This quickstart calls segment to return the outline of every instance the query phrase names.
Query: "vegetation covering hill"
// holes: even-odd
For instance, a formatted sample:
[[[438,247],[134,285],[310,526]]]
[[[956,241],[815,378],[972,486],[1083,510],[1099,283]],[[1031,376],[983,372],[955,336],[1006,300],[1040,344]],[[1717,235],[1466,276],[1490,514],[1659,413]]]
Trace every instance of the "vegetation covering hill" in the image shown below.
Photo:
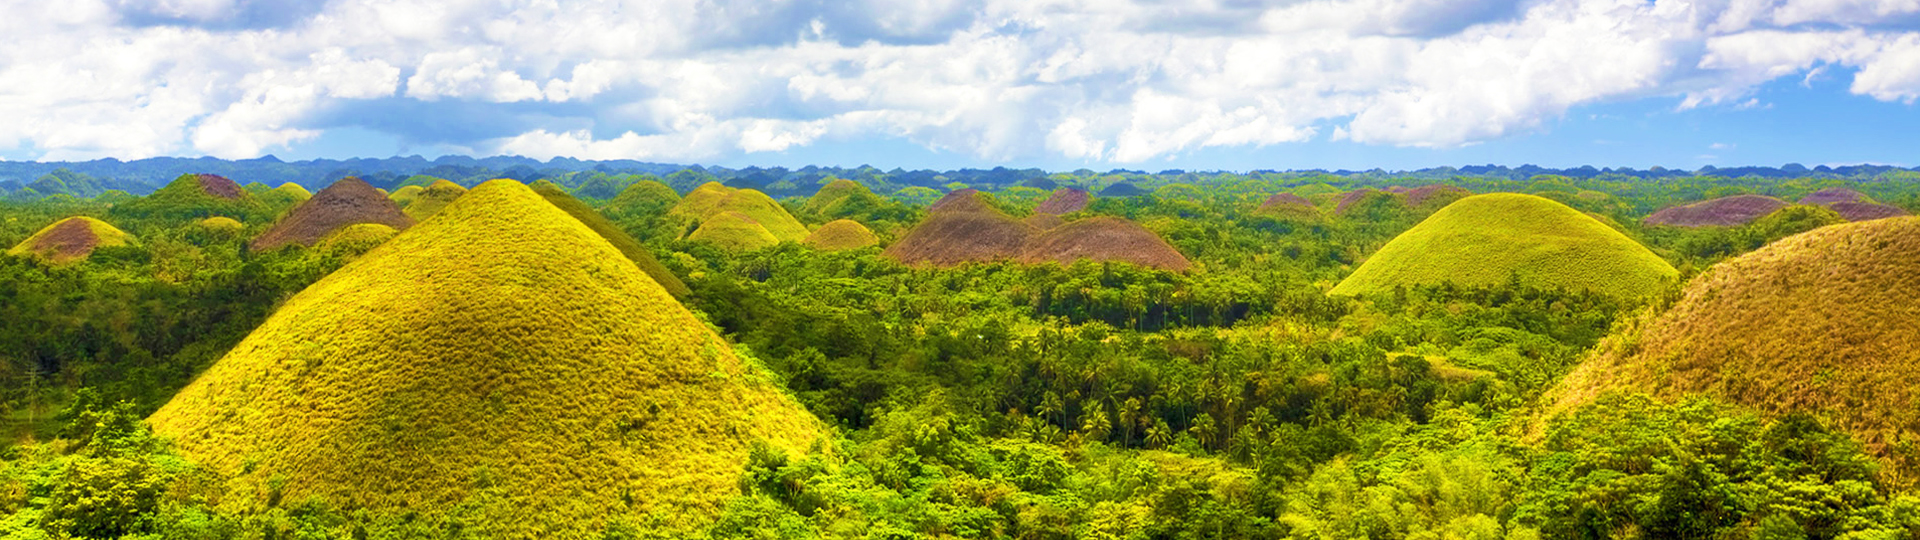
[[[298,201],[304,201],[315,195],[302,186],[291,182],[287,182],[275,187],[274,190]]]
[[[1911,215],[1904,209],[1888,205],[1869,202],[1849,202],[1843,201],[1826,204],[1843,218],[1849,221],[1867,221]]]
[[[958,189],[948,193],[928,207],[928,212],[933,213],[964,212],[991,212],[1004,213],[986,194],[974,189]]]
[[[195,219],[216,216],[224,216],[246,221],[250,218],[263,220],[270,217],[268,207],[233,181],[222,176],[207,174],[185,174],[151,194],[115,207],[114,214],[136,218]]]
[[[416,221],[424,221],[436,214],[451,203],[468,192],[466,188],[448,180],[436,179],[413,198],[412,202],[405,206],[404,213]]]
[[[1645,218],[1642,222],[1648,225],[1661,225],[1683,227],[1722,227],[1743,225],[1785,207],[1789,204],[1773,197],[1757,195],[1736,195],[1663,209]]]
[[[1134,197],[1147,194],[1147,191],[1130,182],[1117,182],[1106,187],[1101,190],[1098,195],[1102,197]]]
[[[129,245],[134,240],[132,236],[105,222],[91,217],[77,216],[64,219],[47,226],[8,250],[8,255],[34,258],[56,265],[61,265],[84,260],[97,248]]]
[[[392,516],[456,519],[465,534],[502,538],[588,537],[639,524],[669,536],[701,530],[741,488],[751,446],[759,442],[791,455],[806,455],[821,436],[816,424],[752,361],[746,361],[598,234],[517,182],[498,179],[481,185],[443,210],[297,294],[148,421],[186,455],[228,476],[225,505],[262,507],[305,500]]]
[[[640,180],[629,185],[611,200],[603,209],[611,215],[642,214],[654,215],[667,212],[681,201],[680,195],[667,185],[653,180]]]
[[[736,218],[744,217],[770,234],[778,242],[803,242],[808,234],[807,228],[782,206],[764,193],[750,189],[733,188],[710,182],[691,191],[669,213],[706,229],[710,220],[726,216],[725,223],[716,225],[705,235],[697,239],[714,240],[733,248],[760,243],[756,235],[735,236],[734,232],[745,232],[751,228]],[[740,216],[727,216],[729,212]],[[690,232],[688,238],[695,239]]]
[[[732,252],[743,252],[761,249],[779,244],[781,240],[753,218],[743,213],[732,211],[722,211],[704,222],[686,238],[690,240],[710,243]]]
[[[1874,201],[1859,191],[1847,188],[1834,187],[1821,189],[1801,198],[1797,203],[1803,205],[1827,205],[1840,202],[1863,202],[1870,203]]]
[[[804,243],[814,248],[829,251],[857,249],[878,245],[878,237],[865,226],[855,221],[844,219],[827,222],[809,236]]]
[[[1056,190],[1044,201],[1034,208],[1035,213],[1061,215],[1084,210],[1091,200],[1091,194],[1086,190],[1075,188],[1062,188]]]
[[[1910,481],[1920,467],[1911,446],[1920,428],[1920,363],[1920,340],[1920,249],[1920,218],[1907,217],[1828,226],[1793,236],[1715,266],[1689,283],[1675,305],[1602,346],[1563,381],[1558,401],[1564,407],[1586,403],[1609,391],[1650,391],[1672,399],[1703,393],[1775,415],[1802,413],[1826,417],[1890,459]]]
[[[314,252],[344,259],[351,259],[369,251],[397,235],[399,231],[392,227],[381,223],[358,223],[339,228],[314,245]]]
[[[237,232],[244,229],[244,225],[240,222],[231,218],[221,216],[217,216],[200,220],[195,224],[204,229],[228,232]]]
[[[1335,215],[1344,216],[1361,212],[1361,209],[1385,206],[1400,206],[1405,204],[1405,200],[1397,194],[1379,189],[1369,188],[1364,188],[1359,190],[1343,193],[1338,196],[1334,211]]]
[[[824,185],[814,194],[810,197],[803,207],[803,212],[815,215],[828,215],[831,207],[853,197],[865,199],[876,197],[873,193],[864,186],[856,182],[845,179],[836,179]]]
[[[534,187],[534,191],[555,206],[580,221],[601,236],[635,264],[675,298],[684,298],[690,291],[683,281],[662,265],[649,249],[635,238],[581,201],[570,195],[555,185],[547,184]]]
[[[1405,202],[1410,207],[1422,207],[1430,204],[1436,207],[1449,204],[1459,199],[1471,196],[1471,192],[1455,186],[1439,184],[1431,184],[1401,191]]]
[[[1447,206],[1385,245],[1331,291],[1335,294],[1352,295],[1386,292],[1396,288],[1446,283],[1474,287],[1496,286],[1513,280],[1530,287],[1594,292],[1618,298],[1636,298],[1661,293],[1677,276],[1676,270],[1645,247],[1610,227],[1558,202],[1532,195],[1503,193],[1471,196]]]
[[[409,185],[397,188],[388,195],[388,198],[403,208],[410,204],[425,191],[425,187],[417,185]]]
[[[1276,218],[1312,222],[1324,220],[1324,215],[1312,201],[1292,193],[1282,193],[1268,197],[1254,211],[1254,215]]]
[[[1065,266],[1079,260],[1130,262],[1137,265],[1184,273],[1191,267],[1191,262],[1156,234],[1126,219],[1109,216],[1101,216],[1074,221],[1046,231],[1028,242],[1023,248],[1019,260],[1024,263],[1057,262]]]
[[[1015,259],[1030,239],[1040,233],[1035,227],[1012,218],[996,210],[982,211],[939,211],[931,214],[883,252],[885,256],[906,264],[928,264],[936,266],[951,266],[964,263]]]
[[[337,181],[292,209],[270,228],[251,241],[250,249],[257,251],[274,249],[294,244],[312,246],[340,228],[359,223],[379,223],[400,231],[414,225],[414,220],[406,215],[394,202],[357,177],[346,177]]]

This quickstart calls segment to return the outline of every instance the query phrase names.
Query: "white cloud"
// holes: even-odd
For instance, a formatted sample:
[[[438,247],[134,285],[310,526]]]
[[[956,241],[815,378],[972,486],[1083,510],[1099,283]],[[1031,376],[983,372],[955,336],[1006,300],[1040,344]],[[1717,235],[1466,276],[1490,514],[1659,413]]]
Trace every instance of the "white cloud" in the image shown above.
[[[1276,145],[1323,137],[1385,145],[1446,148],[1547,129],[1576,106],[1648,98],[1676,100],[1681,108],[1765,106],[1752,95],[1760,85],[1783,77],[1850,76],[1850,92],[1888,102],[1920,101],[1920,35],[1895,23],[1920,13],[1920,0],[1317,0],[1295,2],[1044,0],[934,0],[837,3],[751,0],[445,0],[334,0],[290,23],[249,26],[235,19],[235,0],[0,0],[9,17],[0,20],[0,117],[0,149],[37,148],[50,158],[207,153],[235,158],[272,152],[356,119],[328,113],[356,103],[389,103],[385,114],[434,114],[438,117],[364,119],[368,125],[420,143],[540,156],[702,159],[791,149],[838,137],[889,136],[989,160],[1052,155],[1094,161],[1136,162],[1173,157],[1208,147]]]

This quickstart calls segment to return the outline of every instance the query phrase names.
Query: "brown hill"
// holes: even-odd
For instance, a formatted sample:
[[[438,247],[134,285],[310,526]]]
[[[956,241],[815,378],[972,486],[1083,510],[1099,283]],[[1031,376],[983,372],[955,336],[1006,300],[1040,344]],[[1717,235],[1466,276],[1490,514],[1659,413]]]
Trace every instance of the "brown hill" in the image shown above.
[[[950,192],[929,206],[929,211],[934,213],[953,212],[1000,212],[992,204],[987,201],[984,194],[975,189],[967,188]]]
[[[1879,452],[1920,435],[1920,361],[1920,288],[1920,218],[1907,217],[1828,226],[1774,242],[1756,251],[1719,264],[1693,280],[1673,307],[1604,344],[1563,381],[1552,399],[1564,410],[1614,390],[1643,391],[1671,398],[1695,394],[1710,395],[1774,414],[1801,412],[1823,415]]]
[[[1843,218],[1852,222],[1868,221],[1910,215],[1906,210],[1893,206],[1868,202],[1853,201],[1832,202],[1827,205]]]
[[[1462,188],[1449,185],[1432,184],[1409,189],[1404,191],[1405,203],[1410,207],[1419,207],[1430,202],[1442,205],[1472,195],[1472,193]]]
[[[244,188],[232,180],[222,176],[211,174],[196,174],[196,179],[201,191],[209,195],[230,200],[241,198],[245,193]]]
[[[1057,215],[1070,213],[1082,210],[1089,204],[1091,195],[1088,191],[1075,188],[1063,188],[1054,191],[1050,196],[1036,207],[1034,211],[1038,214],[1052,214]]]
[[[1797,203],[1804,205],[1826,205],[1841,202],[1874,202],[1862,193],[1852,189],[1838,187],[1821,189],[1802,198]]]
[[[1403,200],[1399,194],[1372,188],[1362,188],[1362,189],[1349,192],[1339,195],[1334,214],[1341,216],[1345,216],[1358,207],[1365,205],[1369,207],[1378,208],[1377,204],[1383,204],[1387,202],[1380,199],[1390,199]],[[1373,205],[1369,205],[1367,201],[1376,201]]]
[[[250,249],[256,251],[270,250],[292,244],[310,247],[338,229],[354,224],[371,223],[386,225],[396,230],[403,230],[414,224],[414,220],[406,215],[397,204],[367,183],[356,177],[344,177],[293,208],[273,226],[250,242]]]
[[[1191,262],[1157,235],[1133,222],[1118,217],[1102,216],[1075,221],[1050,230],[1031,240],[1023,249],[1019,258],[1021,262],[1031,264],[1052,261],[1066,265],[1080,259],[1099,261],[1122,261],[1155,268],[1183,272],[1191,267]]]
[[[825,251],[835,251],[865,248],[879,244],[877,236],[865,226],[855,221],[844,219],[827,222],[807,237],[803,244]]]
[[[1037,213],[1021,220],[1024,223],[1033,227],[1038,230],[1043,231],[1057,227],[1066,223],[1065,220],[1058,215],[1045,213]]]
[[[1012,259],[1018,256],[1027,242],[1039,233],[1036,228],[995,211],[945,211],[934,213],[885,250],[884,255],[906,264],[929,264],[937,266],[951,266],[963,263]]]
[[[1739,195],[1709,200],[1691,204],[1666,208],[1654,213],[1643,220],[1644,224],[1686,227],[1729,226],[1746,225],[1754,220],[1787,206],[1787,202],[1771,197],[1757,195]]]
[[[83,260],[99,247],[130,245],[133,239],[130,235],[109,224],[91,217],[77,216],[61,220],[42,229],[9,250],[8,255],[34,258],[56,265],[62,265]]]
[[[1315,205],[1308,199],[1292,193],[1280,193],[1272,196],[1264,200],[1259,207],[1260,211],[1275,210],[1282,206],[1301,206],[1311,208]]]

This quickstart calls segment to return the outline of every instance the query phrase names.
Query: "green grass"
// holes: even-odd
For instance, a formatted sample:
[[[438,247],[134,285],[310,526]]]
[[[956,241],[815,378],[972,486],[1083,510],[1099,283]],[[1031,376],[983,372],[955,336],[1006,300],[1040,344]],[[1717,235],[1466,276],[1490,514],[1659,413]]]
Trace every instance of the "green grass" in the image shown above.
[[[877,196],[864,186],[854,181],[843,179],[836,179],[824,186],[808,199],[801,209],[803,213],[816,216],[834,216],[839,213],[832,211],[836,207],[844,207],[860,203],[877,204]],[[850,198],[855,201],[849,203]]]
[[[131,235],[99,219],[83,216],[76,216],[60,220],[43,228],[8,250],[8,255],[34,258],[53,264],[66,264],[83,260],[99,247],[113,247],[130,245],[135,241]],[[71,241],[71,237],[66,241],[56,241],[51,238],[56,230],[82,226],[92,237],[79,242]]]
[[[842,219],[824,224],[806,239],[805,244],[820,250],[835,251],[864,248],[878,245],[878,237],[865,226],[852,220]]]
[[[1511,278],[1531,287],[1593,292],[1621,298],[1635,298],[1660,293],[1678,272],[1648,249],[1610,227],[1574,209],[1539,196],[1501,193],[1466,197],[1442,209],[1384,246],[1331,291],[1335,294],[1354,295],[1392,291],[1395,287],[1451,283],[1462,286],[1500,286]]]
[[[774,199],[757,190],[729,188],[718,183],[710,182],[697,188],[680,201],[668,214],[699,224],[703,230],[711,220],[730,212],[739,214],[748,218],[773,236],[776,242],[803,242],[809,234],[805,226]],[[732,219],[715,230],[742,231],[747,229]],[[747,238],[728,236],[723,245],[737,246]],[[707,239],[719,238],[710,232]]]
[[[533,189],[552,204],[580,221],[605,239],[676,298],[683,298],[691,292],[684,283],[661,264],[646,247],[635,238],[578,199],[572,196],[558,186],[550,183]]]
[[[701,226],[687,237],[691,240],[708,242],[727,250],[738,252],[751,251],[779,244],[781,240],[752,218],[738,212],[729,211],[721,213],[705,221]]]
[[[641,180],[632,183],[606,204],[604,210],[610,214],[619,215],[639,214],[656,215],[671,208],[680,202],[681,198],[672,188],[660,182],[651,180]]]
[[[1672,308],[1647,316],[1607,342],[1563,380],[1552,403],[1568,410],[1616,390],[1648,392],[1672,399],[1703,393],[1775,415],[1799,412],[1820,415],[1849,432],[1883,457],[1896,453],[1891,444],[1920,432],[1920,364],[1911,360],[1920,357],[1920,320],[1914,309],[1915,268],[1920,268],[1920,218],[1905,217],[1827,226],[1780,240],[1755,251],[1714,266],[1690,282]],[[1914,482],[1920,465],[1910,461],[1890,460],[1898,476]]]
[[[317,252],[332,255],[347,257],[357,256],[367,252],[397,235],[399,231],[388,225],[377,223],[357,223],[340,227],[318,241],[314,247]]]
[[[264,221],[273,217],[271,207],[243,189],[239,191],[239,197],[230,199],[209,194],[201,188],[198,174],[184,174],[151,194],[115,207],[113,213],[120,215],[142,218],[156,218],[192,220],[215,216],[223,216],[248,221]]]
[[[738,490],[751,443],[761,440],[794,454],[809,453],[821,436],[819,423],[795,404],[757,363],[746,360],[597,233],[516,181],[497,180],[482,184],[432,218],[397,236],[300,292],[148,420],[188,457],[231,478],[220,485],[220,506],[241,510],[320,500],[334,507],[462,515],[465,535],[500,538],[595,538],[616,520],[659,521],[661,534],[676,536],[702,528]]]
[[[416,185],[401,186],[389,194],[388,197],[403,208],[409,205],[413,202],[425,191],[425,187]]]
[[[230,232],[244,230],[244,225],[235,219],[219,216],[201,219],[196,224],[205,229],[219,231],[226,231]]]
[[[273,190],[280,193],[295,200],[305,200],[312,197],[313,194],[304,187],[294,183],[289,182],[281,184]]]
[[[467,189],[450,181],[441,179],[434,181],[431,185],[422,190],[412,202],[407,204],[403,211],[416,221],[424,221],[439,212],[452,202],[465,194]]]

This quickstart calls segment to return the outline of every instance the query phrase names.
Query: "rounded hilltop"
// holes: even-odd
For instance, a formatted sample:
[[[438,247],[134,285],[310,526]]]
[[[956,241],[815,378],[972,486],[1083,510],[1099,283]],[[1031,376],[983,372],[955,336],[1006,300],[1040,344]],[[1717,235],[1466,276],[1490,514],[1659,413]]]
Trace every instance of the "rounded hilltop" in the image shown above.
[[[237,183],[225,177],[211,174],[184,174],[149,195],[115,206],[113,214],[137,217],[156,217],[174,219],[198,219],[216,216],[222,216],[239,219],[259,218],[263,221],[271,217],[268,205],[259,200]]]
[[[805,245],[826,251],[838,251],[870,247],[878,244],[878,237],[865,226],[855,221],[844,219],[827,222],[807,237]]]
[[[1100,216],[1067,223],[1051,229],[1039,235],[1024,246],[1020,258],[1021,262],[1029,264],[1052,262],[1068,265],[1078,260],[1127,262],[1142,266],[1180,272],[1188,270],[1191,266],[1190,261],[1157,235],[1135,223],[1118,217]]]
[[[61,265],[82,261],[99,248],[131,245],[133,237],[110,224],[95,218],[83,216],[76,216],[63,219],[43,228],[8,250],[8,255],[33,258],[52,264]]]
[[[981,262],[1013,259],[1019,256],[1028,242],[1040,233],[1036,227],[1010,217],[990,203],[984,194],[972,189],[954,190],[932,205],[928,217],[883,251],[883,255],[906,264],[928,264],[936,266],[951,266],[969,262]]]
[[[1449,283],[1459,286],[1500,286],[1512,279],[1531,287],[1593,292],[1620,298],[1636,298],[1658,293],[1677,277],[1677,271],[1653,252],[1609,226],[1563,204],[1534,195],[1499,193],[1466,197],[1448,205],[1382,247],[1332,290],[1333,294],[1354,295],[1385,292],[1396,288]]]
[[[312,246],[334,232],[349,225],[366,223],[381,224],[396,230],[403,230],[413,225],[415,221],[406,215],[397,204],[358,177],[347,177],[341,179],[294,207],[268,230],[252,240],[249,248],[255,251],[269,250],[291,245]]]
[[[593,230],[516,181],[496,180],[478,186],[433,217],[396,236],[296,295],[149,419],[152,428],[190,458],[228,477],[224,506],[264,508],[278,501],[311,501],[383,515],[457,516],[466,533],[487,537],[587,537],[602,534],[614,520],[646,519],[668,536],[700,532],[739,491],[751,444],[764,443],[796,455],[809,452],[822,437],[817,421],[793,402],[761,367],[734,354],[734,349]]]
[[[1560,408],[1576,406],[1613,391],[1651,392],[1671,399],[1702,393],[1776,415],[1800,412],[1822,415],[1878,451],[1920,433],[1920,365],[1911,361],[1920,351],[1920,257],[1920,218],[1903,217],[1828,226],[1780,240],[1760,249],[1716,265],[1690,282],[1676,304],[1606,343],[1563,380],[1556,392]]]
[[[690,291],[683,281],[673,274],[638,240],[578,199],[567,193],[558,186],[550,182],[534,186],[534,191],[551,204],[588,226],[622,253],[676,298],[684,298]]]
[[[1085,209],[1091,201],[1091,193],[1083,189],[1073,188],[1061,188],[1052,192],[1050,196],[1039,204],[1034,210],[1036,214],[1051,214],[1056,215],[1067,214]]]
[[[1694,228],[1714,226],[1719,227],[1743,225],[1790,205],[1784,201],[1771,197],[1756,195],[1736,195],[1663,209],[1643,219],[1644,224]]]
[[[717,182],[709,182],[689,192],[668,213],[698,227],[688,234],[687,239],[710,241],[730,250],[755,249],[783,242],[803,242],[809,234],[805,226],[775,200],[763,193],[755,190],[728,187]],[[768,243],[751,229],[756,226],[772,237],[774,242]],[[717,218],[722,222],[713,223]]]
[[[468,192],[467,188],[448,180],[442,179],[437,179],[420,191],[404,208],[404,213],[416,221],[425,221]]]

